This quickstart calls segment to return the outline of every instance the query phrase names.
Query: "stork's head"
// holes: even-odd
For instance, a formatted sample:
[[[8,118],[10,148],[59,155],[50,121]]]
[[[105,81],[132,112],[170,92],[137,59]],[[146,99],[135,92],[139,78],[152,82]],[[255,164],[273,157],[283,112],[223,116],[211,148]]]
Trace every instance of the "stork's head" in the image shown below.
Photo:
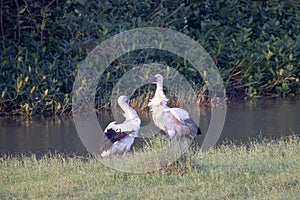
[[[158,83],[162,84],[163,82],[163,76],[159,74],[157,74],[153,77],[148,79],[148,82],[151,83]]]
[[[119,105],[123,104],[127,101],[136,97],[138,96],[136,95],[129,96],[121,95],[118,99],[118,103]]]

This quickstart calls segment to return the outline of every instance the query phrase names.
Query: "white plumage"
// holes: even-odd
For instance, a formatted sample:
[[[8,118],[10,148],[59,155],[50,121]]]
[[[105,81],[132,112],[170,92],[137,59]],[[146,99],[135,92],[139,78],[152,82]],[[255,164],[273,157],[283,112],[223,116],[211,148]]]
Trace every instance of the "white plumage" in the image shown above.
[[[137,137],[139,129],[140,129],[141,121],[137,113],[133,108],[128,105],[127,101],[130,99],[136,97],[134,96],[120,96],[118,99],[118,103],[121,108],[124,112],[123,115],[125,117],[125,121],[121,123],[117,123],[116,121],[111,122],[105,129],[104,131],[105,137],[105,144],[110,143],[109,147],[101,153],[102,158],[103,157],[108,156],[115,153],[125,153],[130,150],[131,147],[134,141],[135,137]]]
[[[148,105],[152,114],[152,118],[155,125],[168,134],[172,140],[176,135],[181,136],[201,134],[200,130],[191,118],[189,114],[186,110],[179,108],[171,108],[167,106],[168,99],[165,95],[163,91],[163,75],[158,74],[148,80],[151,83],[155,83],[157,86],[154,97],[150,101]]]

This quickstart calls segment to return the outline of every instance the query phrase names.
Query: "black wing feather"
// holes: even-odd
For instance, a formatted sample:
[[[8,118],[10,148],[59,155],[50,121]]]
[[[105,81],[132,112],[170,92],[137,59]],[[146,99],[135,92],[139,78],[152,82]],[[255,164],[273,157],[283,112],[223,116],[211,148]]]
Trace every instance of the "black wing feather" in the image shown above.
[[[184,121],[191,130],[192,133],[197,135],[201,135],[202,133],[201,129],[197,125],[191,118],[185,120]]]
[[[120,131],[122,130],[118,131],[117,131],[111,128],[112,129],[108,129],[107,132],[105,132],[106,137],[113,143],[120,140],[128,135],[127,133]]]

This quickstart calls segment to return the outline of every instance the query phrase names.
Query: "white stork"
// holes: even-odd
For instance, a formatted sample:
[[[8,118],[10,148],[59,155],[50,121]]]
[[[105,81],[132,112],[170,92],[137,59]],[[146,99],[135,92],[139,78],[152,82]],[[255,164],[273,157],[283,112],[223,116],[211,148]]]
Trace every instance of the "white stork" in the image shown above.
[[[102,157],[108,156],[112,154],[117,153],[125,155],[125,153],[129,151],[134,141],[135,137],[137,137],[139,129],[140,129],[141,121],[137,113],[133,108],[128,105],[127,101],[137,96],[120,96],[118,99],[118,103],[121,108],[124,112],[123,114],[125,118],[125,121],[121,123],[117,123],[116,121],[111,122],[105,129],[104,131],[105,137],[105,145],[107,145],[107,143],[112,144],[107,147],[107,150],[104,150],[101,154]]]
[[[172,140],[176,135],[181,136],[193,136],[197,134],[201,134],[200,130],[193,120],[191,118],[189,114],[186,110],[179,108],[171,108],[167,106],[168,99],[163,91],[163,76],[158,73],[155,77],[147,79],[149,83],[154,83],[157,85],[154,97],[150,101],[148,105],[152,114],[152,118],[156,126],[168,134]]]

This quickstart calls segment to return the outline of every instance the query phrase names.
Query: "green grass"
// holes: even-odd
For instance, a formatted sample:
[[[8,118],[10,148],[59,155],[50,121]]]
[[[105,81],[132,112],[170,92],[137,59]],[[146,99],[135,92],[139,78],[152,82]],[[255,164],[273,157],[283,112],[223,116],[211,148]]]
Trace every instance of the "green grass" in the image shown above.
[[[298,136],[291,136],[277,140],[263,140],[259,142],[251,142],[248,146],[223,145],[212,150],[204,157],[200,153],[190,152],[176,162],[158,171],[146,173],[131,173],[121,172],[107,167],[96,159],[92,158],[85,159],[79,158],[66,158],[60,155],[38,159],[34,156],[16,158],[8,156],[0,158],[0,177],[1,181],[0,194],[0,199],[300,199],[300,141]]]

